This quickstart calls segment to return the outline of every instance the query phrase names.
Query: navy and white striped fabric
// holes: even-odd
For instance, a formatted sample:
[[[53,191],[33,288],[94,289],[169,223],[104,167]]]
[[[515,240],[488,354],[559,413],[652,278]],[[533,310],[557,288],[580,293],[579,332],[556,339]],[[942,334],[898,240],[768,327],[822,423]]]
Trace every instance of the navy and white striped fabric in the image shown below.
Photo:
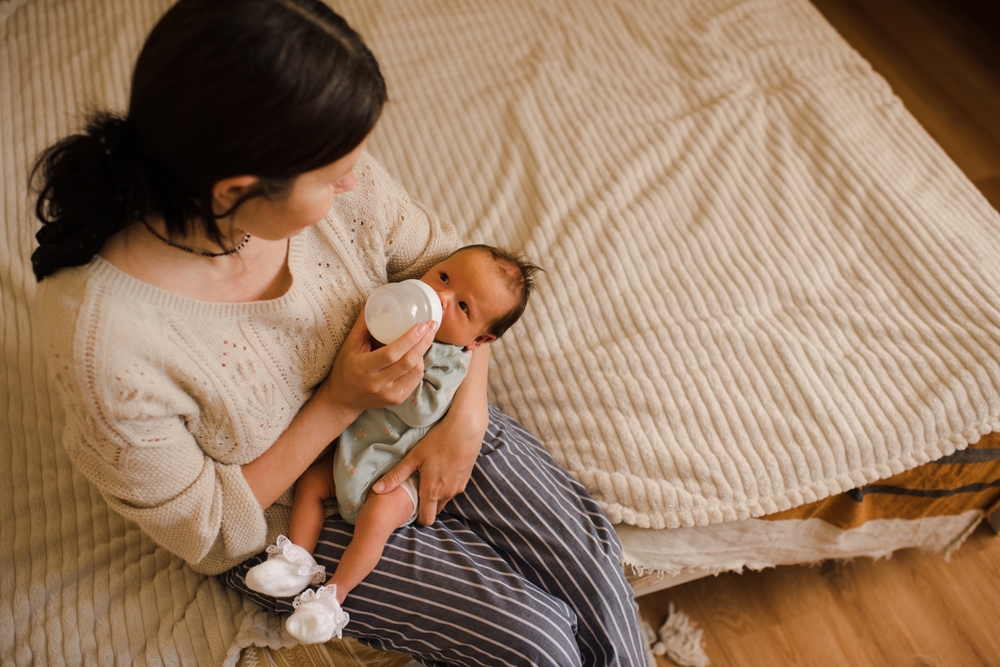
[[[647,659],[637,622],[637,608],[620,564],[621,547],[608,519],[583,487],[559,466],[530,433],[494,406],[490,407],[491,422],[467,491],[450,503],[432,527],[413,525],[395,531],[376,570],[346,598],[344,608],[352,618],[344,632],[373,647],[407,653],[425,665],[642,666]],[[350,539],[354,528],[334,516],[326,521],[316,552],[316,560],[332,572]],[[291,613],[291,599],[275,599],[249,591],[242,582],[247,569],[267,556],[262,554],[223,575],[224,581],[262,605],[282,613]]]

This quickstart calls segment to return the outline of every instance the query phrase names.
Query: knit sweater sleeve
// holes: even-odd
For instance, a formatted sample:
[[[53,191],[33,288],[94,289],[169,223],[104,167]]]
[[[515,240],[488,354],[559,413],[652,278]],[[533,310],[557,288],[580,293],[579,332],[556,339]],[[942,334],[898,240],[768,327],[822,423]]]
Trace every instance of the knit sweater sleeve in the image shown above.
[[[196,570],[211,574],[221,572],[256,552],[265,541],[267,529],[264,514],[242,474],[240,464],[255,454],[248,452],[241,457],[210,456],[192,434],[191,425],[204,421],[203,410],[184,381],[155,350],[163,334],[150,331],[131,337],[114,321],[121,318],[113,303],[101,303],[101,296],[75,290],[74,280],[60,276],[50,279],[43,298],[43,328],[49,365],[65,411],[63,444],[74,464],[95,485],[112,510],[137,524],[160,545],[183,559]]]

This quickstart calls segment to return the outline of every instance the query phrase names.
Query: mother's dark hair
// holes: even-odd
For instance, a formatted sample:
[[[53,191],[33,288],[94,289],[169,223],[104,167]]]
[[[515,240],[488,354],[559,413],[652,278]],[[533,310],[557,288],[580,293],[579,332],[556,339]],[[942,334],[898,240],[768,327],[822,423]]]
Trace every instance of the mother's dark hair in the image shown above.
[[[247,198],[261,195],[275,199],[286,193],[297,175],[335,161],[355,149],[376,124],[386,99],[385,83],[374,56],[347,23],[319,0],[181,0],[162,17],[148,37],[135,65],[128,112],[125,117],[105,112],[92,113],[83,132],[66,138],[42,152],[32,172],[32,184],[38,194],[35,213],[43,224],[31,262],[38,281],[63,267],[87,264],[110,236],[133,222],[152,216],[162,217],[170,234],[186,234],[191,224],[200,224],[211,238],[221,241],[216,220],[230,213]],[[212,186],[223,178],[242,175],[258,175],[262,183],[226,212],[213,211]]]

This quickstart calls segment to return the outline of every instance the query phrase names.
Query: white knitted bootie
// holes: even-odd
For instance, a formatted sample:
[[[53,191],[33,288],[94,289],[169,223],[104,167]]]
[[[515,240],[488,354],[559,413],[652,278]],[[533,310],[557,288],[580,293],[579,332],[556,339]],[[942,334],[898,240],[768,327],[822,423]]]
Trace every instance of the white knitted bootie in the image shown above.
[[[304,644],[325,643],[334,637],[341,638],[343,628],[349,623],[349,616],[336,600],[336,584],[322,586],[315,590],[307,590],[293,601],[294,612],[286,621],[285,627],[289,634]]]
[[[319,584],[326,580],[325,567],[317,564],[311,554],[301,547],[293,543],[283,535],[278,535],[275,545],[267,547],[268,559],[250,569],[247,573],[245,583],[252,590],[276,597],[288,597],[298,594],[311,584]]]

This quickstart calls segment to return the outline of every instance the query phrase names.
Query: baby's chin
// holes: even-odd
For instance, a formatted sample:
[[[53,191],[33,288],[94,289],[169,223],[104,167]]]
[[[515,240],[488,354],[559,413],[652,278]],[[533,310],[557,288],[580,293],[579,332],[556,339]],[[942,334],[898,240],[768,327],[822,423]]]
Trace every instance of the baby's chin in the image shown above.
[[[435,337],[435,342],[445,344],[452,345],[464,348],[467,348],[470,342],[457,342],[449,340],[444,339],[439,337]]]
[[[461,347],[465,347],[468,341],[461,341],[455,340],[455,337],[450,335],[449,329],[446,322],[443,322],[438,325],[438,329],[435,333],[434,342],[439,343],[453,345]]]

